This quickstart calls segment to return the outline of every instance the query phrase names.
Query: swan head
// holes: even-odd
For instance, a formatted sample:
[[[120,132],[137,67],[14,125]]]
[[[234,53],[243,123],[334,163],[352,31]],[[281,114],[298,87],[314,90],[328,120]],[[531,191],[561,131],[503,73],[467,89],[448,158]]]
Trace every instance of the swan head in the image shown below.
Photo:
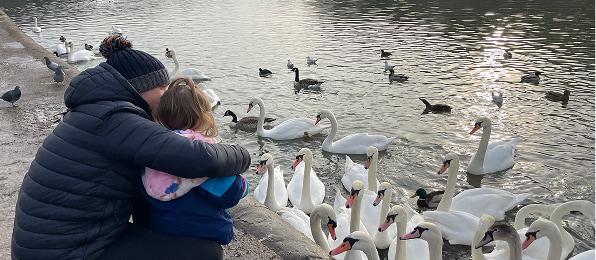
[[[166,48],[165,53],[166,58],[174,58],[175,56],[175,51],[172,49]]]
[[[272,165],[273,165],[273,157],[271,154],[267,153],[266,153],[261,156],[259,163],[256,168],[257,168],[257,174],[264,174],[267,168],[267,166]]]
[[[426,222],[422,222],[424,223],[421,223],[413,229],[410,233],[402,235],[398,238],[401,240],[420,239],[422,239],[428,242],[429,241],[438,238],[442,239],[442,235],[440,229],[435,225],[431,223]]]
[[[330,205],[326,204],[318,204],[314,209],[312,213],[313,214],[319,216],[320,218],[327,219],[327,221],[326,225],[331,236],[333,240],[336,240],[336,236],[337,220],[336,215],[334,210]]]
[[[369,146],[367,150],[367,159],[364,164],[364,168],[367,169],[369,168],[374,158],[378,158],[378,148],[377,148],[373,146]]]
[[[355,180],[352,185],[352,187],[349,195],[346,202],[346,208],[351,208],[357,199],[362,197],[364,188],[365,188],[365,184],[361,181],[359,180]]]
[[[256,97],[258,98],[255,98],[251,99],[248,105],[247,112],[248,113],[250,112],[252,108],[256,105],[262,106],[263,102],[260,98]]]
[[[367,250],[367,245],[370,245],[370,243],[374,243],[366,232],[362,231],[356,231],[351,233],[351,234],[344,238],[343,242],[336,248],[330,251],[329,254],[331,256],[337,255],[350,250],[360,250],[362,251]]]
[[[539,218],[532,223],[528,229],[525,234],[526,239],[522,242],[522,249],[526,249],[528,247],[537,239],[548,236],[548,235],[553,234],[559,231],[556,225],[551,221],[543,218]]]
[[[441,167],[438,172],[438,175],[444,174],[449,168],[451,166],[452,162],[459,162],[459,156],[456,154],[454,153],[450,153],[445,156],[444,161]]]
[[[322,119],[326,118],[331,119],[329,118],[334,118],[334,116],[332,112],[328,110],[321,110],[317,116],[316,117],[315,125],[319,123]]]
[[[498,240],[510,240],[509,238],[513,236],[518,236],[517,232],[510,224],[497,223],[488,228],[488,229],[485,233],[484,237],[476,244],[475,248],[478,249],[484,246],[493,241]]]
[[[313,156],[311,150],[307,148],[302,148],[298,153],[296,156],[296,158],[293,162],[291,166],[291,169],[295,169],[301,162],[305,160],[305,157],[309,160],[313,161],[312,160]]]
[[[373,202],[373,206],[376,206],[380,204],[386,194],[386,193],[391,192],[392,186],[389,182],[384,182],[380,184],[377,192],[377,196]]]
[[[379,226],[378,231],[379,232],[383,232],[387,229],[394,223],[403,221],[404,222],[405,222],[407,218],[405,210],[402,206],[398,205],[394,205],[388,212],[384,222]]]
[[[491,120],[487,117],[481,117],[476,120],[473,129],[470,131],[470,135],[474,134],[475,132],[481,128],[488,126],[489,126],[492,124]]]

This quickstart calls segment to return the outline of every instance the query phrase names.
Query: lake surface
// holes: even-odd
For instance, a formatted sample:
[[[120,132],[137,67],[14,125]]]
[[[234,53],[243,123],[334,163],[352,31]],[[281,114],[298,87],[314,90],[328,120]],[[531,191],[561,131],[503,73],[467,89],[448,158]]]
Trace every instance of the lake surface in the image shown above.
[[[309,140],[277,141],[257,138],[256,134],[231,130],[222,114],[229,108],[244,117],[250,97],[262,97],[269,116],[277,118],[279,122],[292,117],[314,118],[324,107],[333,111],[339,123],[338,137],[359,132],[399,137],[380,157],[379,180],[392,182],[399,194],[394,203],[403,200],[419,187],[442,189],[446,183],[446,176],[437,176],[436,172],[447,152],[459,153],[462,163],[458,186],[460,190],[476,186],[500,188],[514,192],[531,192],[536,195],[526,203],[555,203],[578,199],[594,200],[594,1],[479,1],[467,0],[445,1],[305,1],[276,1],[254,0],[224,1],[166,1],[144,0],[122,1],[13,1],[1,0],[0,4],[28,35],[51,50],[62,34],[80,50],[85,42],[97,47],[114,25],[122,28],[135,47],[159,57],[169,69],[173,69],[173,62],[164,57],[165,47],[174,49],[183,67],[196,67],[214,79],[206,85],[215,90],[222,99],[222,105],[215,110],[223,143],[241,143],[248,148],[256,162],[262,153],[269,152],[285,170],[286,182],[291,179],[290,162],[301,147],[312,148],[315,159],[314,168],[326,185],[327,202],[332,203],[334,192],[344,171],[345,156],[321,152],[322,136]],[[520,136],[514,167],[504,172],[471,178],[464,172],[477,147],[481,134],[469,135],[475,119],[481,116],[491,117],[493,124],[491,140],[506,140]],[[582,216],[573,216],[566,222],[576,240],[576,253],[594,247],[594,229]],[[291,59],[301,70],[301,76],[324,80],[323,91],[294,93],[292,85],[294,74],[286,69],[286,59]],[[397,66],[396,71],[410,76],[409,82],[389,84],[379,54],[380,48],[392,52],[389,62]],[[450,104],[453,109],[450,115],[422,114],[424,107],[418,97],[425,97],[432,103]],[[572,91],[568,106],[546,100],[544,91]],[[469,255],[469,247],[445,245],[445,259],[463,259]],[[535,70],[544,72],[539,85],[519,83],[520,76]],[[505,98],[501,109],[491,102],[491,91],[501,91]],[[38,35],[31,32],[34,15],[45,30]],[[271,78],[258,78],[258,67],[271,69],[274,73]],[[306,55],[320,58],[317,66],[306,66]],[[247,174],[254,189],[258,180],[253,167]],[[501,53],[506,49],[512,50],[513,59],[504,60]],[[81,70],[99,64],[100,59],[87,64],[77,65]],[[354,161],[363,162],[365,156],[353,156]],[[511,223],[516,209],[506,215]]]

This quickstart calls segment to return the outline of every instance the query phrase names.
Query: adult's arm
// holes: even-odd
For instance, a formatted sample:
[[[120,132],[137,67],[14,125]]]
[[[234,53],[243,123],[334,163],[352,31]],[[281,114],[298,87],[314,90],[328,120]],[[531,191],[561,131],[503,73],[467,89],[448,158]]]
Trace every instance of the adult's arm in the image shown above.
[[[127,112],[118,112],[105,119],[101,131],[104,146],[102,152],[120,161],[128,161],[138,166],[147,167],[185,178],[212,177],[230,176],[243,173],[249,168],[251,159],[248,151],[240,145],[210,144],[199,141],[190,141],[186,138],[164,128],[156,123],[136,114]]]

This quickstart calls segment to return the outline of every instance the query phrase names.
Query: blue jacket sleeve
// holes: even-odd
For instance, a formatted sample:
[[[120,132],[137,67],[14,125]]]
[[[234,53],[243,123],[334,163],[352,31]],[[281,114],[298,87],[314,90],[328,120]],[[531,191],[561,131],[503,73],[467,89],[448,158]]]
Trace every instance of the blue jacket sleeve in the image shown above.
[[[179,135],[143,117],[130,112],[120,112],[113,114],[104,120],[101,131],[101,153],[121,161],[128,161],[132,164],[139,166],[146,167],[169,173],[176,176],[186,178],[232,176],[245,172],[250,165],[250,156],[247,150],[239,145],[211,144],[198,141],[190,141],[185,137]]]
[[[190,191],[201,197],[211,204],[224,209],[230,208],[238,204],[239,200],[246,196],[248,193],[249,188],[248,183],[244,177],[240,175],[226,177],[210,178],[199,186]]]

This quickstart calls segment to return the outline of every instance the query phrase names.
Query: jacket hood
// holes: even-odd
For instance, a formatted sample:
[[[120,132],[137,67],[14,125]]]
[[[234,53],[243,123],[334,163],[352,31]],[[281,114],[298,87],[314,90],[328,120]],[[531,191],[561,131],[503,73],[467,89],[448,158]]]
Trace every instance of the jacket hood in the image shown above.
[[[148,104],[135,89],[131,86],[129,82],[107,63],[104,62],[95,67],[87,69],[72,79],[68,87],[65,92],[64,97],[66,108],[73,109],[80,105],[96,103],[102,101],[127,101],[141,108],[150,115],[150,109]]]

